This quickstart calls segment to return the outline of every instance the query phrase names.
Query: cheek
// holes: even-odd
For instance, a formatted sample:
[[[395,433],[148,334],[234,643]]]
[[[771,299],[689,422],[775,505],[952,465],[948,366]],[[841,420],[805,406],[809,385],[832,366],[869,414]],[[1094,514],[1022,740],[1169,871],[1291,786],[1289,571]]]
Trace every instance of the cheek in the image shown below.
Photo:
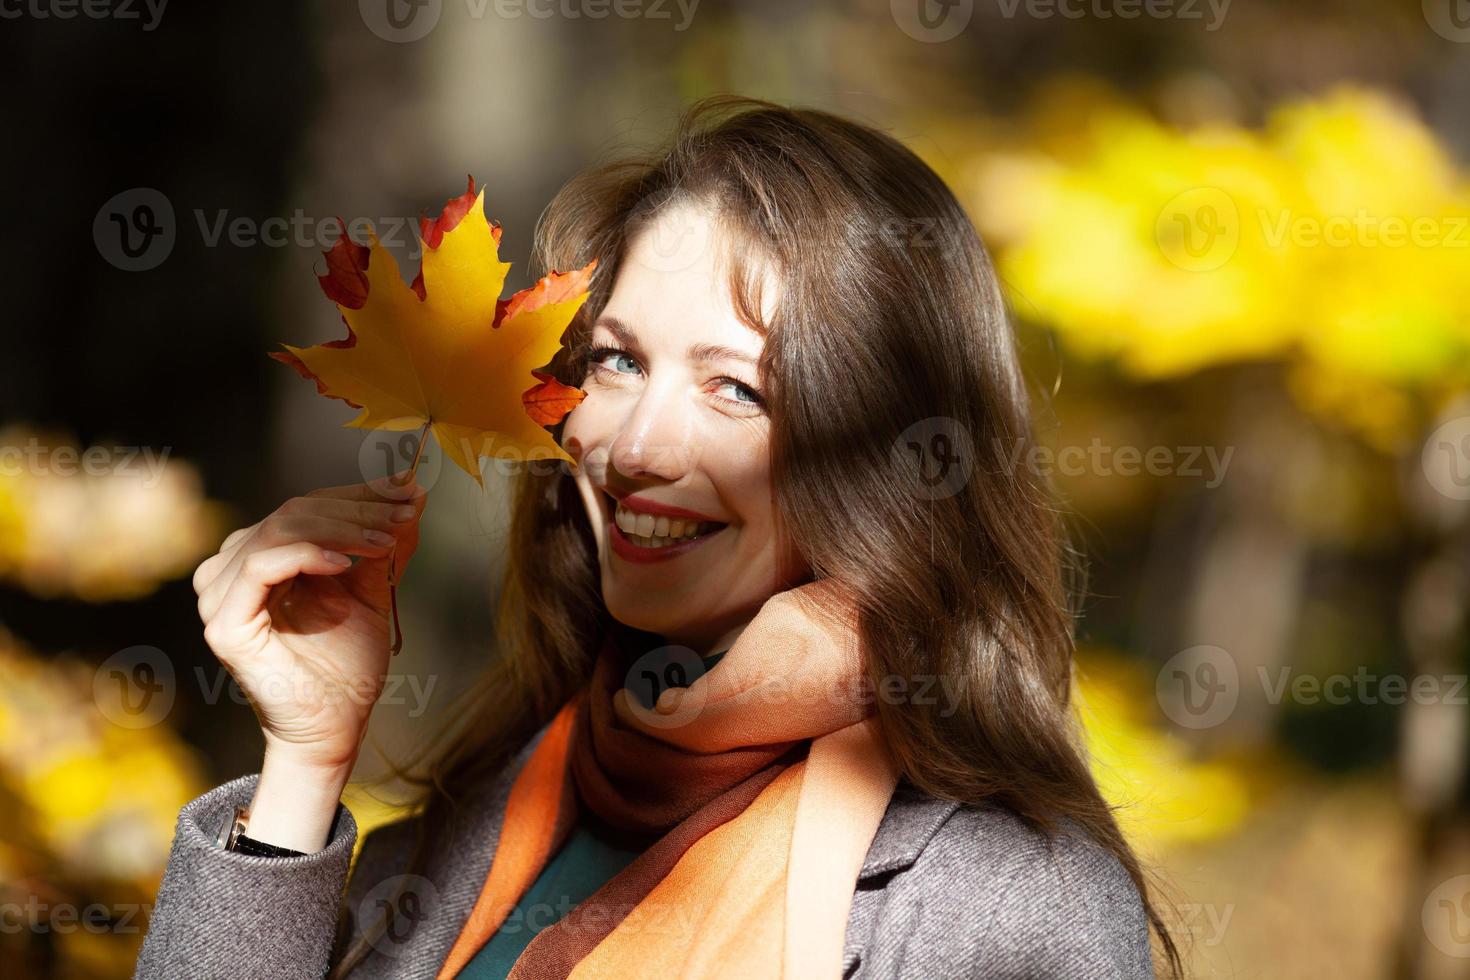
[[[764,530],[773,526],[775,518],[773,488],[766,441],[746,438],[727,440],[707,455],[710,477],[722,490],[728,505],[747,526]]]
[[[613,437],[611,432],[613,415],[605,398],[598,393],[589,392],[567,416],[562,431],[562,447],[579,462],[588,451],[608,445]]]

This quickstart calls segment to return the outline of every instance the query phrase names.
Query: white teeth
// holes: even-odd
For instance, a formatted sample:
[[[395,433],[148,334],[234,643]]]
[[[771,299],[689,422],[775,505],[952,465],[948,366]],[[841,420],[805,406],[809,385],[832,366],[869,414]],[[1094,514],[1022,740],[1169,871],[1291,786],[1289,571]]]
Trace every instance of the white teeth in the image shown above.
[[[690,519],[672,518],[636,512],[619,504],[614,511],[614,521],[622,531],[639,546],[653,548],[667,547],[713,529],[714,524]]]

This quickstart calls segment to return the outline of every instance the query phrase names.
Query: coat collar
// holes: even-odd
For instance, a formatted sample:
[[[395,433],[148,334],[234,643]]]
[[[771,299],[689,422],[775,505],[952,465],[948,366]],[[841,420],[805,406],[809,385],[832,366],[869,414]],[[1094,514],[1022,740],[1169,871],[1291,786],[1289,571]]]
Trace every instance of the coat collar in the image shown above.
[[[858,881],[910,867],[942,825],[961,806],[958,802],[937,798],[919,789],[906,780],[900,780],[875,834],[859,874]]]

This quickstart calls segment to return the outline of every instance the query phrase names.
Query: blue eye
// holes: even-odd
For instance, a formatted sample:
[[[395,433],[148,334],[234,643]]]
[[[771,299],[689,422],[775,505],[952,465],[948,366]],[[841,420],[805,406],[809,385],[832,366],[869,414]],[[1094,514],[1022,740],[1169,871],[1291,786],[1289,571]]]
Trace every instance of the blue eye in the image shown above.
[[[720,387],[731,387],[744,397],[738,397],[730,400],[758,406],[764,403],[761,397],[754,391],[743,383],[730,378],[720,378]]]
[[[629,352],[621,348],[605,346],[598,346],[590,349],[587,356],[588,364],[596,369],[610,372],[614,374],[632,374],[638,371],[637,361]],[[727,376],[712,379],[716,388],[733,387],[737,392],[737,397],[715,396],[720,400],[733,405],[760,408],[764,406],[764,399],[760,393],[743,382]],[[610,357],[617,361],[627,361],[632,368],[630,372],[614,367],[610,367],[603,363]]]
[[[615,355],[619,358],[635,364],[636,370],[636,363],[630,354],[621,349],[608,347],[597,347],[589,352],[589,362],[600,367],[604,358],[610,355]],[[617,373],[630,373],[615,368],[611,368]]]

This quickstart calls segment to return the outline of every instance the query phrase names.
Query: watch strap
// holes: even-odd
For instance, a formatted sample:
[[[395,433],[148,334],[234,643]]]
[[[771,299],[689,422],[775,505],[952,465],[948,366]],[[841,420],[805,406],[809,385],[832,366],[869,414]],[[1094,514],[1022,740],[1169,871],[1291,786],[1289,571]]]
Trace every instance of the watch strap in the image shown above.
[[[235,839],[233,848],[236,852],[261,857],[289,857],[304,856],[304,852],[278,846],[256,840],[243,834],[238,834]]]
[[[277,846],[248,837],[244,832],[248,819],[248,812],[245,807],[237,806],[227,818],[220,830],[217,840],[220,847],[225,850],[260,857],[287,857],[304,856],[304,852]]]

